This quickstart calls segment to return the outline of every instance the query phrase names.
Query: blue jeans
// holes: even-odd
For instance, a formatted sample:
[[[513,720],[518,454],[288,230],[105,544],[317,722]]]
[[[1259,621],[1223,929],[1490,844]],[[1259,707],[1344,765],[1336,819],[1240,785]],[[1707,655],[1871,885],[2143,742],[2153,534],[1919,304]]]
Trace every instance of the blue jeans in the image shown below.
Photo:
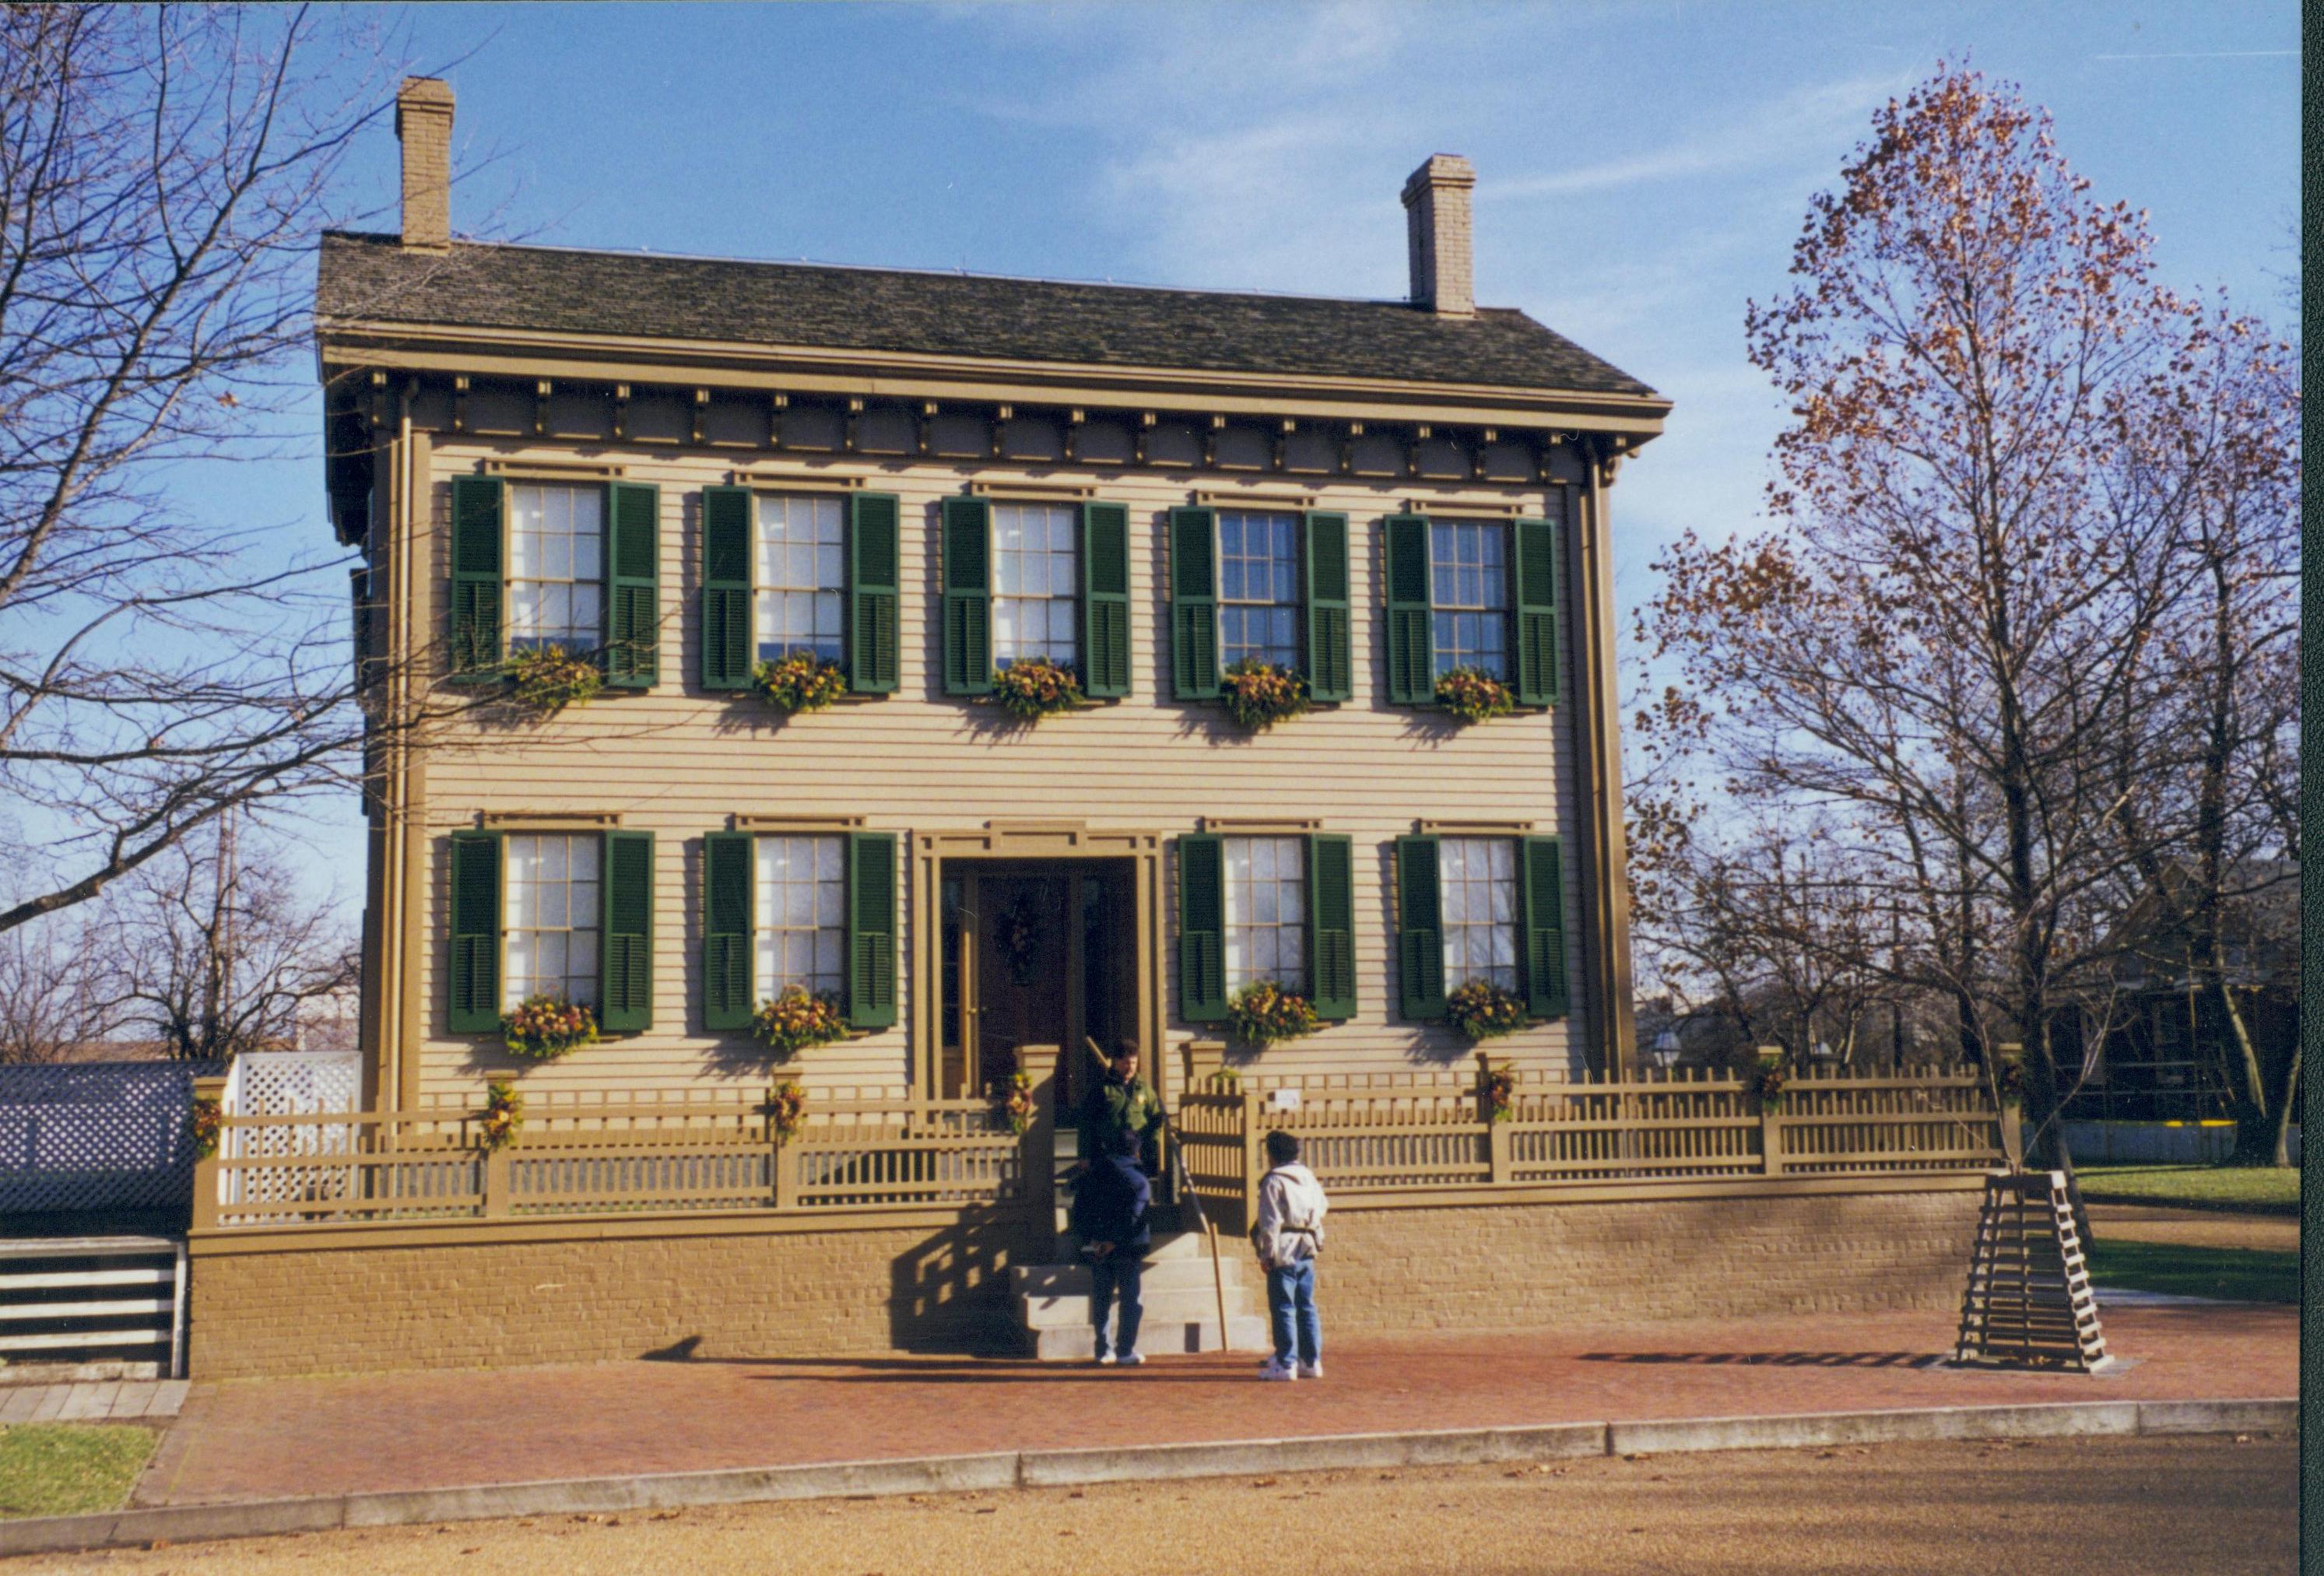
[[[1267,1272],[1267,1289],[1275,1356],[1279,1364],[1288,1365],[1295,1360],[1312,1365],[1321,1362],[1320,1321],[1314,1300],[1314,1261],[1310,1258]]]
[[[1095,1354],[1102,1357],[1109,1351],[1107,1324],[1119,1291],[1120,1308],[1118,1337],[1111,1350],[1117,1354],[1134,1351],[1142,1315],[1141,1294],[1142,1261],[1137,1249],[1118,1249],[1114,1254],[1091,1261],[1093,1286],[1091,1307],[1095,1336]]]

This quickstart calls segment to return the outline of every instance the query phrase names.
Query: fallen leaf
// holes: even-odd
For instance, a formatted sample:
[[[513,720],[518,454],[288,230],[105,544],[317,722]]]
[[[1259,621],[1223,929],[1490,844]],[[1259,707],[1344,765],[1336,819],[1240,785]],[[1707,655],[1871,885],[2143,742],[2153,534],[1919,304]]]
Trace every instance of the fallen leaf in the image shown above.
[[[1270,1477],[1254,1480],[1251,1486],[1255,1488],[1263,1488],[1274,1486],[1277,1482],[1277,1479]]]

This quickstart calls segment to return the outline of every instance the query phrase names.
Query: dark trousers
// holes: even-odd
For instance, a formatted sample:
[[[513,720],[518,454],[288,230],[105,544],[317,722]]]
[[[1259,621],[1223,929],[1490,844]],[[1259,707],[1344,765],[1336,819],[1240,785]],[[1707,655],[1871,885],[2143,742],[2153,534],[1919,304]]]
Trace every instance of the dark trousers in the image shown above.
[[[1320,1321],[1314,1300],[1314,1261],[1311,1258],[1267,1271],[1267,1286],[1275,1355],[1278,1363],[1287,1365],[1296,1360],[1312,1366],[1321,1361]]]
[[[1118,1335],[1111,1350],[1117,1354],[1135,1350],[1141,1317],[1142,1259],[1136,1249],[1119,1249],[1116,1253],[1091,1261],[1093,1286],[1091,1307],[1095,1336],[1095,1355],[1103,1356],[1109,1351],[1108,1331],[1109,1317],[1119,1292],[1120,1308]]]

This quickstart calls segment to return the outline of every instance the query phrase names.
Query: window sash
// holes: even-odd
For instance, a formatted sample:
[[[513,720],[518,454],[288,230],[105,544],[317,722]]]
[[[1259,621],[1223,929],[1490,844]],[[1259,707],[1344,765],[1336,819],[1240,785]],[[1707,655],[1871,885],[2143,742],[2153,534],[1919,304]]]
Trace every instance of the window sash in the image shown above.
[[[602,642],[604,627],[604,495],[603,486],[511,483],[506,491],[508,519],[508,647],[511,651],[552,645],[593,650]]]
[[[1445,988],[1449,990],[1480,978],[1513,993],[1520,990],[1517,843],[1509,839],[1446,837],[1439,843],[1439,892]]]
[[[770,1000],[788,986],[801,985],[811,993],[844,994],[845,981],[845,912],[844,839],[836,835],[761,835],[753,843],[753,991],[757,1000]]]
[[[1006,668],[1018,659],[1045,659],[1061,667],[1076,667],[1079,659],[1078,511],[1064,504],[996,503],[991,510],[991,649],[994,667]]]
[[[1284,668],[1298,666],[1297,632],[1299,520],[1296,514],[1222,509],[1217,515],[1220,664],[1223,667],[1254,656]]]
[[[598,1004],[602,862],[602,838],[593,834],[511,834],[503,841],[503,1007],[513,1008],[533,994],[558,995],[573,1003],[595,1008]]]
[[[777,660],[798,651],[809,652],[820,660],[838,662],[844,656],[844,533],[843,502],[835,496],[755,494],[753,512],[754,648],[759,660]]]
[[[1288,993],[1307,994],[1305,860],[1303,838],[1230,836],[1224,840],[1225,985],[1230,994],[1257,981],[1272,980]]]
[[[1456,668],[1471,667],[1506,680],[1510,677],[1508,622],[1509,600],[1508,531],[1499,522],[1431,521],[1430,533],[1432,621],[1435,673],[1440,676]]]

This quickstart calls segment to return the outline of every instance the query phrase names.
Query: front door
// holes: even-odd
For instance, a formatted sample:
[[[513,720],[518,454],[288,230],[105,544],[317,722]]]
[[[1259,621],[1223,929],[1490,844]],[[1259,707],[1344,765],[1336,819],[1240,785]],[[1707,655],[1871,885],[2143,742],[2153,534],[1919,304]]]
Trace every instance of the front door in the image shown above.
[[[1074,1048],[1074,958],[1079,950],[1070,923],[1078,917],[1069,905],[1076,884],[1069,869],[984,870],[975,874],[974,1034],[978,1087],[990,1091],[1016,1071],[1018,1048],[1028,1044],[1059,1046],[1068,1058]]]

